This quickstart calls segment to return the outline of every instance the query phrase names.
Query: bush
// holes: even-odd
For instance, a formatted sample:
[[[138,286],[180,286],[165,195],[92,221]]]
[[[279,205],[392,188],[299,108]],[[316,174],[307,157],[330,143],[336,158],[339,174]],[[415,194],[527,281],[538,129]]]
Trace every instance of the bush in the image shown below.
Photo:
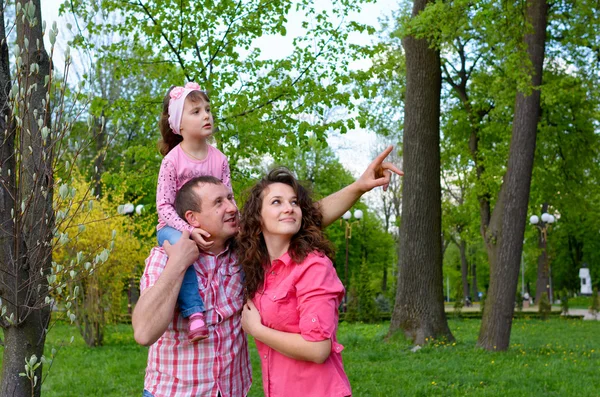
[[[517,312],[518,310],[520,313],[523,309],[523,301],[524,299],[523,294],[522,296],[520,292],[517,292],[516,297],[516,302],[515,300]]]
[[[384,295],[380,293],[381,294],[378,294],[375,300],[375,302],[379,312],[383,313],[387,313],[391,312],[391,304],[389,299]]]
[[[541,296],[538,308],[539,313],[542,320],[546,320],[548,317],[551,311],[551,305],[549,301],[547,292],[543,292]]]
[[[561,291],[561,312],[566,315],[569,311],[569,298],[567,289],[566,288]]]
[[[591,299],[591,305],[589,309],[589,311],[596,319],[598,314],[600,310],[600,298],[598,294],[598,288],[594,288],[593,291]]]

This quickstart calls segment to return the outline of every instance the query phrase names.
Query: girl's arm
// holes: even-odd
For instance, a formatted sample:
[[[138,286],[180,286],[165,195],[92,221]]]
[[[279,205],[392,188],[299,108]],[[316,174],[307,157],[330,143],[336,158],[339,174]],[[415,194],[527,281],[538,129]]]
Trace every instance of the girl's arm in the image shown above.
[[[300,334],[284,332],[269,328],[262,324],[260,315],[252,302],[248,301],[243,310],[242,315],[242,326],[246,333],[250,334],[256,339],[272,348],[285,356],[298,360],[314,362],[320,364],[326,361],[331,351],[331,340],[329,339],[314,342],[305,340]]]
[[[174,207],[176,193],[177,193],[176,183],[177,179],[177,173],[174,165],[170,161],[163,159],[159,173],[157,186],[156,203],[157,211],[161,220],[165,222],[169,226],[181,231],[185,230],[193,234],[194,228],[190,225],[178,215]]]

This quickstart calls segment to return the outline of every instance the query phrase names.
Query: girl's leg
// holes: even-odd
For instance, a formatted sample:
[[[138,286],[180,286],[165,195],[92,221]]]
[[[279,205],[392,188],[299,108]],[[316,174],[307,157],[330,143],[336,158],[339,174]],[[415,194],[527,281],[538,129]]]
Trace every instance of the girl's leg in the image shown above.
[[[166,226],[157,231],[157,235],[158,245],[162,247],[165,241],[169,241],[170,244],[173,245],[181,238],[182,233],[176,229]]]
[[[187,318],[196,313],[204,312],[205,309],[203,301],[199,293],[199,287],[195,269],[193,265],[186,270],[177,301],[180,310],[183,317]]]
[[[186,270],[178,297],[178,305],[181,312],[182,316],[188,319],[188,341],[193,342],[207,338],[209,334],[205,321],[204,314],[205,309],[203,301],[199,293],[199,287],[195,269],[193,265]]]
[[[188,318],[188,338],[193,341],[203,339],[208,336],[208,331],[205,324],[203,313],[205,309],[203,301],[199,293],[199,287],[194,266],[192,265],[186,270],[179,293],[177,302],[181,313],[184,318]],[[181,238],[181,232],[167,225],[158,231],[157,236],[158,242],[161,247],[166,240],[173,245]]]

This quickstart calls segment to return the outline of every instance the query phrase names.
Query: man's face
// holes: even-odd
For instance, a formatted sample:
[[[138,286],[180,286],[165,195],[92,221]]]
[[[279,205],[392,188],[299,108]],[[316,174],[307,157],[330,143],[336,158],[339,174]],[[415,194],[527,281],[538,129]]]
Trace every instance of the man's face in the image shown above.
[[[195,193],[201,200],[201,211],[200,215],[201,223],[200,227],[211,235],[210,240],[223,242],[235,235],[238,231],[238,210],[233,200],[233,195],[225,185],[221,184],[216,185],[204,183],[196,186]]]

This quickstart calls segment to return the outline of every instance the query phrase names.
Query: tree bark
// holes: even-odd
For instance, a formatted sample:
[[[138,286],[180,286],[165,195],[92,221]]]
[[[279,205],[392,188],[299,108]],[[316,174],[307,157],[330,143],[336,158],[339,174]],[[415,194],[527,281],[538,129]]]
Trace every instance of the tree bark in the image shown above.
[[[477,274],[476,269],[477,267],[476,262],[473,258],[470,265],[471,266],[472,280],[471,286],[472,296],[472,302],[479,301],[479,300],[477,280]]]
[[[469,270],[466,251],[467,251],[466,241],[461,240],[459,246],[460,255],[461,259],[461,275],[462,283],[463,297],[463,301],[467,302],[466,301],[469,295],[469,287],[468,276]]]
[[[517,92],[512,135],[507,169],[499,195],[487,229],[484,236],[490,264],[490,285],[485,303],[485,309],[478,341],[478,345],[488,350],[507,350],[509,345],[525,226],[536,140],[537,126],[540,113],[540,87],[542,78],[548,7],[545,0],[528,0],[526,16],[534,31],[525,35],[524,40],[532,67],[531,74],[531,82],[534,89],[530,95]]]
[[[29,1],[19,0],[22,12],[16,18],[17,42],[21,49],[22,68],[16,82],[26,99],[19,99],[21,125],[8,126],[8,133],[2,143],[3,185],[0,199],[3,211],[2,224],[3,233],[0,251],[6,254],[1,257],[0,270],[2,286],[0,296],[7,309],[7,316],[12,316],[12,321],[2,321],[5,338],[5,344],[0,391],[1,396],[28,397],[40,395],[42,366],[36,368],[37,384],[25,377],[20,377],[25,360],[35,355],[38,359],[42,357],[50,311],[44,300],[48,292],[46,277],[51,266],[51,245],[54,222],[52,205],[53,195],[52,151],[48,142],[50,135],[44,141],[40,129],[50,125],[49,120],[47,89],[45,78],[50,74],[50,60],[43,46],[40,0],[32,0],[33,8],[24,19],[23,12],[27,13]],[[2,52],[2,80],[8,67],[8,61]],[[11,176],[4,174],[7,164],[12,164]],[[6,197],[10,195],[16,199],[11,202]],[[37,63],[39,70],[31,67]],[[7,81],[2,81],[3,89]],[[10,216],[8,223],[3,223]],[[6,39],[4,33],[0,38]]]
[[[407,75],[403,148],[405,176],[403,182],[403,205],[400,238],[402,245],[398,273],[397,294],[389,334],[402,330],[415,344],[424,344],[426,339],[444,337],[453,340],[444,311],[443,292],[441,229],[440,139],[439,132],[441,81],[440,57],[438,51],[430,48],[427,41],[409,36],[402,40],[406,58]],[[413,17],[425,8],[428,0],[415,0],[413,7]]]

